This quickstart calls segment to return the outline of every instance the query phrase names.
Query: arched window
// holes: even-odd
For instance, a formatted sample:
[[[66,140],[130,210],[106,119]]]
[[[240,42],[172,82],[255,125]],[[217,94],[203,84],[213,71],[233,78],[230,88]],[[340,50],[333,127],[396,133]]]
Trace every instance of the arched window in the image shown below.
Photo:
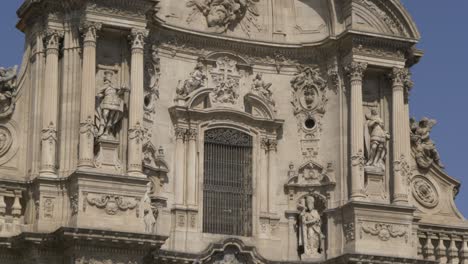
[[[209,233],[244,236],[252,236],[252,137],[249,135],[234,129],[221,128],[206,130],[204,144],[204,167],[203,212],[203,232]]]

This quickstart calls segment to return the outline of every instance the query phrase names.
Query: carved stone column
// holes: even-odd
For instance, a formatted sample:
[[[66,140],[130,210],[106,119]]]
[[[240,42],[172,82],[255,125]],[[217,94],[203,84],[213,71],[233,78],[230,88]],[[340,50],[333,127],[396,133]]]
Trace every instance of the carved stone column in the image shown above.
[[[42,142],[41,165],[40,175],[56,177],[57,176],[56,171],[57,164],[56,163],[57,125],[58,115],[58,84],[59,80],[58,69],[59,52],[60,42],[63,37],[63,33],[55,30],[47,30],[45,37],[46,59],[45,82],[44,80],[42,119]]]
[[[406,182],[406,178],[410,172],[408,168],[407,156],[410,154],[407,144],[407,139],[409,135],[407,127],[409,118],[406,114],[405,101],[405,81],[408,76],[408,69],[394,68],[391,75],[392,81],[393,98],[392,113],[392,121],[393,129],[392,134],[394,168],[393,169],[394,174],[393,181],[394,188],[393,189],[393,203],[398,204],[404,204],[408,203],[408,196]]]
[[[365,198],[364,189],[364,134],[363,127],[364,123],[363,100],[363,80],[365,72],[367,68],[367,63],[361,62],[352,62],[346,67],[346,71],[348,72],[351,84],[350,116],[350,125],[351,137],[350,141],[351,155],[351,200],[361,200]]]
[[[144,49],[145,39],[149,33],[145,30],[137,29],[133,29],[130,36],[131,40],[131,87],[129,111],[129,124],[128,147],[128,174],[136,176],[142,176],[142,148],[144,136],[143,122],[144,110]]]
[[[184,205],[185,197],[184,193],[185,185],[185,151],[184,138],[186,134],[186,129],[178,127],[175,130],[176,139],[175,160],[174,188],[175,202],[176,206]]]
[[[94,120],[95,110],[96,78],[96,49],[97,33],[101,28],[101,23],[86,23],[82,25],[81,30],[83,34],[83,60],[82,81],[81,96],[80,129],[79,160],[78,166],[81,168],[90,168],[94,167]]]
[[[277,141],[275,140],[271,140],[270,138],[268,148],[268,185],[269,195],[268,199],[269,203],[269,213],[272,214],[276,214],[276,199],[277,177],[276,173],[277,167],[276,168],[277,161],[276,157],[277,147]]]
[[[186,188],[187,199],[186,204],[190,206],[194,206],[197,204],[196,197],[196,188],[197,184],[196,179],[196,154],[197,156],[196,149],[196,142],[198,135],[198,131],[195,129],[189,129],[187,133],[188,144],[187,163],[187,179],[186,177],[187,189]]]
[[[260,144],[260,177],[258,183],[258,199],[260,199],[260,214],[264,215],[268,213],[268,198],[269,194],[268,187],[268,162],[267,158],[268,146],[268,139],[264,138],[262,138]]]

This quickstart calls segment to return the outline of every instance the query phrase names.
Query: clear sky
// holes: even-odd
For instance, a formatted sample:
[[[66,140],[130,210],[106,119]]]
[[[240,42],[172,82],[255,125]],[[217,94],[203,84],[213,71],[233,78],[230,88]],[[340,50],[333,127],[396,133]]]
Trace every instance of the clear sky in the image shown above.
[[[468,113],[467,109],[468,103],[468,22],[466,22],[466,12],[468,8],[468,0],[402,0],[412,15],[420,29],[422,37],[418,47],[425,51],[425,55],[419,64],[412,69],[415,86],[411,94],[411,114],[418,119],[425,116],[437,119],[439,123],[433,128],[432,138],[436,142],[443,161],[449,174],[464,183],[456,201],[460,210],[468,217],[468,174],[466,170],[468,166]],[[16,10],[22,1],[18,0],[5,0],[0,9],[0,66],[8,66],[19,64],[21,60],[23,43],[23,35],[15,29],[16,17]]]

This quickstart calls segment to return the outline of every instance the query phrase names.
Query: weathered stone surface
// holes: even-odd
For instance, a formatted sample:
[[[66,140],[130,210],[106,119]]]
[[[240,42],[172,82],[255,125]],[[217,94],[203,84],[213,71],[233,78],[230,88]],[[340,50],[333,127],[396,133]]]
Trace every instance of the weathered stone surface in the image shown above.
[[[412,84],[409,68],[419,60],[421,52],[414,48],[420,37],[412,20],[398,0],[305,1],[301,0],[29,0],[20,7],[18,28],[26,34],[24,61],[20,68],[0,68],[0,263],[102,264],[169,263],[411,263],[468,263],[468,224],[453,203],[461,183],[445,173],[430,133],[435,121],[427,119],[410,123],[408,97]]]

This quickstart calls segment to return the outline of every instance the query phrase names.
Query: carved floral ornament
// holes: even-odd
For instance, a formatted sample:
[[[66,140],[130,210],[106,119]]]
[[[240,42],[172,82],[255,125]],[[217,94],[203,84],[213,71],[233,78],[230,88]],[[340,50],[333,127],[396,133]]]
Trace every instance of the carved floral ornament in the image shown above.
[[[109,215],[116,215],[120,211],[125,211],[130,210],[137,209],[137,217],[139,217],[138,202],[135,198],[131,201],[127,198],[121,196],[110,194],[104,194],[99,197],[95,197],[93,198],[88,195],[90,194],[85,194],[85,201],[83,205],[83,211],[86,211],[86,203],[97,208],[102,209]]]
[[[360,236],[362,239],[363,233],[378,237],[382,241],[388,241],[393,238],[397,238],[402,237],[404,238],[406,243],[408,243],[408,233],[406,227],[399,225],[383,223],[367,223],[363,222],[361,225],[361,234]]]
[[[439,196],[437,191],[435,187],[431,181],[422,176],[415,176],[412,181],[412,192],[413,196],[419,203],[425,207],[429,208],[433,208],[437,206],[439,202]]]

